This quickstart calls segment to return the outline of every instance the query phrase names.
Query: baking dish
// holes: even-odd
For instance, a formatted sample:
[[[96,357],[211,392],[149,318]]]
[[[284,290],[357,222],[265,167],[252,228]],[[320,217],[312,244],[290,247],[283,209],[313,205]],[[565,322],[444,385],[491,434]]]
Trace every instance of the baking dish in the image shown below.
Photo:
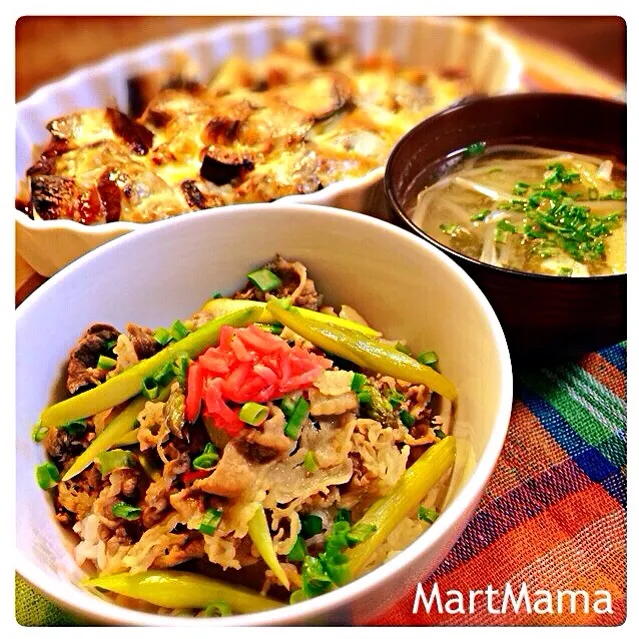
[[[513,47],[488,26],[456,18],[396,17],[293,17],[244,21],[178,36],[111,57],[103,62],[79,70],[38,90],[17,105],[16,126],[16,186],[32,162],[34,145],[43,144],[49,136],[45,126],[49,120],[66,112],[114,103],[124,110],[127,99],[127,78],[142,71],[168,67],[175,52],[185,52],[205,78],[231,53],[254,59],[263,55],[277,42],[285,38],[300,37],[319,27],[327,31],[347,33],[359,55],[387,49],[401,63],[431,68],[465,68],[477,90],[491,94],[518,91],[521,82],[522,64]],[[39,273],[48,277],[69,262],[102,243],[136,228],[137,223],[117,222],[92,227],[65,220],[32,220],[16,209],[16,244],[18,252]],[[289,196],[288,201],[329,205],[371,213],[384,169],[380,167],[360,178],[343,180],[315,193]]]

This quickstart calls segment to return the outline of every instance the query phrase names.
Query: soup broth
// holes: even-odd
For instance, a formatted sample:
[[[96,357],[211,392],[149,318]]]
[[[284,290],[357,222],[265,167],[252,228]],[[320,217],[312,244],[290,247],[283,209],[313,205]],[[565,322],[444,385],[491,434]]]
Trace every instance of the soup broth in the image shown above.
[[[614,160],[543,148],[517,145],[504,145],[487,148],[483,143],[476,143],[463,150],[454,169],[447,175],[421,192],[413,212],[412,220],[429,235],[447,247],[494,266],[534,273],[565,276],[587,276],[625,273],[626,183],[626,167]]]

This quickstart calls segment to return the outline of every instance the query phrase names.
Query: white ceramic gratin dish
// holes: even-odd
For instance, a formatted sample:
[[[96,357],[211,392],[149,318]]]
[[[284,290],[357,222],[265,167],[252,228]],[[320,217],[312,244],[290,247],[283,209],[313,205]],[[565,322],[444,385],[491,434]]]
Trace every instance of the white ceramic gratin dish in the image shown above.
[[[205,81],[231,53],[250,58],[260,58],[282,39],[301,36],[318,27],[334,32],[347,33],[359,55],[388,50],[402,63],[432,69],[457,67],[467,69],[477,90],[490,94],[519,91],[523,66],[513,47],[490,27],[455,18],[393,17],[296,17],[245,21],[179,36],[112,57],[101,63],[84,68],[38,90],[17,105],[16,156],[16,185],[22,180],[33,159],[33,146],[43,144],[48,139],[47,122],[64,113],[91,107],[102,107],[112,100],[125,112],[127,105],[126,78],[140,71],[168,67],[174,52],[186,52]],[[74,259],[102,243],[140,226],[131,222],[117,222],[94,226],[85,226],[70,220],[41,221],[31,219],[16,209],[17,234],[16,243],[18,252],[39,273],[49,276]],[[360,178],[343,180],[313,194],[288,197],[289,201],[337,206],[359,211],[366,211],[372,188],[382,180],[385,167],[380,167]]]
[[[17,570],[23,577],[61,605],[94,622],[122,625],[172,625],[187,626],[321,624],[358,624],[390,604],[438,566],[468,523],[497,461],[508,428],[512,398],[512,374],[509,353],[501,326],[482,292],[464,271],[442,252],[404,230],[374,218],[334,208],[284,203],[244,205],[205,211],[145,227],[83,256],[38,289],[17,310],[17,391],[16,412]],[[229,293],[242,285],[246,272],[268,260],[278,251],[287,258],[303,260],[328,303],[349,303],[389,338],[405,338],[415,351],[436,349],[443,373],[455,382],[459,392],[453,429],[459,447],[447,504],[439,518],[427,532],[384,565],[345,586],[309,601],[262,613],[215,619],[158,616],[123,608],[83,591],[77,584],[81,576],[54,516],[48,495],[35,484],[34,466],[44,460],[44,448],[31,440],[31,429],[42,409],[53,399],[70,347],[89,324],[99,320],[121,327],[131,320],[147,326],[165,325],[198,309],[214,289]]]

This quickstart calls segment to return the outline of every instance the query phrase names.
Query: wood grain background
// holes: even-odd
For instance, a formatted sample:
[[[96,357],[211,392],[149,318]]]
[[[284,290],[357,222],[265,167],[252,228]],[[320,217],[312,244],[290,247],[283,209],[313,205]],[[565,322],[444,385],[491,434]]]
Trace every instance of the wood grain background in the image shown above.
[[[59,16],[27,16],[19,19],[16,25],[16,97],[18,101],[38,86],[83,64],[90,63],[117,51],[137,46],[147,41],[189,30],[213,26],[223,21],[238,20],[242,17],[130,16],[93,16],[89,17]],[[520,35],[540,39],[580,56],[587,62],[622,82],[625,77],[625,21],[616,17],[510,17],[493,19],[501,26]]]

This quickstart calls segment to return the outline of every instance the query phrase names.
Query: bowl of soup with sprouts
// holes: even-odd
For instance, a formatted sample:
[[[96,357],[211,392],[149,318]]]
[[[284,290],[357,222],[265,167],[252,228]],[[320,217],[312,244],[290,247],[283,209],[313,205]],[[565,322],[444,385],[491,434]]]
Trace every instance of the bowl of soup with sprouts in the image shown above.
[[[391,156],[386,174],[385,190],[397,221],[456,259],[484,289],[506,329],[513,352],[526,358],[580,352],[618,341],[625,336],[626,254],[626,107],[622,103],[583,96],[555,94],[528,94],[475,99],[422,122],[399,142]]]

